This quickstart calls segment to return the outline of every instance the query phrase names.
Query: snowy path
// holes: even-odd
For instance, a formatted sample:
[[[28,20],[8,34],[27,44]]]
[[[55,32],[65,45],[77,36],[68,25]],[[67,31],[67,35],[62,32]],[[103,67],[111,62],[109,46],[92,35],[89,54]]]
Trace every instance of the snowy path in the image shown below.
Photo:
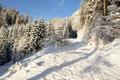
[[[2,71],[0,79],[10,80],[120,80],[120,43],[117,42],[119,41],[114,41],[113,43],[109,45],[110,47],[103,49],[98,49],[98,47],[90,46],[86,46],[85,44],[75,41],[71,41],[72,43],[68,46],[57,48],[50,47],[43,50],[30,57],[25,59],[20,62],[13,65],[9,68],[5,74],[2,74],[7,66],[1,67],[0,66],[0,71]],[[2,69],[4,70],[1,70]]]

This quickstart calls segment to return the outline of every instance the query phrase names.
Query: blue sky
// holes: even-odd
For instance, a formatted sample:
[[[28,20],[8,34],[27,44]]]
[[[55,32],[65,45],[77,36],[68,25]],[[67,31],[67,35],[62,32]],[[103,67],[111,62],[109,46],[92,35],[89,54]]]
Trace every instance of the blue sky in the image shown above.
[[[80,1],[81,0],[0,0],[0,2],[2,5],[2,6],[6,7],[10,7],[16,9],[22,14],[28,14],[34,18],[34,19],[42,17],[46,19],[48,19],[60,17],[65,17],[69,16],[78,9],[79,9]]]

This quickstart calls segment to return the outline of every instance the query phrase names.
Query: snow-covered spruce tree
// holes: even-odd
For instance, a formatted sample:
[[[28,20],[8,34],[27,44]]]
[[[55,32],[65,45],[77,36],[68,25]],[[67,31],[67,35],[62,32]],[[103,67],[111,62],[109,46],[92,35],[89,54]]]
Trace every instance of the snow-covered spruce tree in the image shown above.
[[[9,44],[7,39],[8,37],[8,31],[7,26],[1,26],[0,31],[0,65],[1,65],[10,60],[11,60],[11,54],[10,54],[12,50],[10,49],[12,46],[13,45]]]
[[[49,21],[46,25],[46,37],[44,45],[45,43],[45,47],[52,45],[54,45],[56,41],[55,37],[56,37],[55,29],[53,27],[51,21]]]
[[[31,27],[30,34],[30,45],[33,49],[37,51],[37,50],[41,49],[44,45],[44,42],[46,38],[46,28],[45,23],[43,19],[39,20],[36,20]]]
[[[98,43],[99,43],[99,42],[104,44],[112,42],[114,39],[118,37],[119,33],[119,24],[118,26],[119,22],[119,15],[120,11],[119,13],[120,8],[118,4],[120,1],[118,0],[113,1],[111,0],[86,0],[82,6],[80,10],[81,10],[80,15],[80,17],[83,17],[79,20],[82,22],[82,28],[80,29],[81,31],[84,30],[84,35],[83,39],[85,42]]]
[[[56,29],[55,27],[51,21],[47,22],[46,26],[48,26],[46,27],[46,32],[47,34],[46,33],[45,46],[50,46],[51,45],[51,46],[55,46],[56,48],[57,46],[63,46],[66,45],[67,42],[64,39],[67,38],[68,35],[67,36],[66,29],[67,27],[66,28],[62,28],[62,29],[59,27]],[[65,27],[65,26],[64,27]],[[64,32],[65,32],[65,33]],[[65,34],[65,35],[64,35]]]
[[[34,23],[30,22],[32,21],[30,17],[29,16],[21,15],[20,16],[19,12],[13,9],[7,8],[8,9],[4,8],[0,11],[0,21],[1,19],[0,26],[0,64],[3,64],[11,60],[15,61],[14,62],[21,59],[30,54],[34,51],[36,51],[42,48],[44,44],[42,42],[44,41],[46,32],[45,31],[46,28],[45,27],[43,20],[38,21]]]
[[[28,25],[23,26],[23,28],[18,30],[22,32],[18,32],[22,34],[23,33],[24,33],[23,36],[18,35],[21,36],[16,41],[13,48],[13,53],[14,51],[13,58],[14,56],[13,60],[15,61],[19,60],[32,53],[33,52],[35,52],[39,50],[44,46],[44,42],[46,35],[46,27],[43,20],[42,19],[40,20],[36,20],[35,22],[27,24]],[[23,29],[25,30],[22,30]]]

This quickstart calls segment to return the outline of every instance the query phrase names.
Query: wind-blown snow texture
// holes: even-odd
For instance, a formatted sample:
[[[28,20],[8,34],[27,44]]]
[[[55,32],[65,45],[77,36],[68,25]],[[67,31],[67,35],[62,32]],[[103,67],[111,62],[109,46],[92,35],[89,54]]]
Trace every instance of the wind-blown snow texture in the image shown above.
[[[49,47],[45,48],[41,51],[37,53],[32,56],[25,59],[11,66],[11,64],[10,63],[0,67],[0,79],[7,80],[120,80],[120,64],[119,66],[120,60],[120,44],[119,39],[114,40],[114,41],[105,47],[104,48],[100,48],[96,45],[92,45],[86,44],[75,39],[71,40],[69,40],[70,42],[71,43],[67,46],[57,48]]]

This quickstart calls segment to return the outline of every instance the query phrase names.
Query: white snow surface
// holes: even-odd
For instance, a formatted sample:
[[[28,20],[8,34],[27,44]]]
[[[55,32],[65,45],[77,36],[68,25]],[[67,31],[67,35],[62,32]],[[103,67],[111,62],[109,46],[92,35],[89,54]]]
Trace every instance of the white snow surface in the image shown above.
[[[0,67],[0,80],[120,80],[120,43],[119,39],[114,40],[113,42],[106,46],[100,49],[98,45],[92,45],[86,44],[75,39],[71,39],[69,45],[62,47],[47,47],[31,56],[26,58],[25,59],[14,64],[9,63],[5,65]]]

